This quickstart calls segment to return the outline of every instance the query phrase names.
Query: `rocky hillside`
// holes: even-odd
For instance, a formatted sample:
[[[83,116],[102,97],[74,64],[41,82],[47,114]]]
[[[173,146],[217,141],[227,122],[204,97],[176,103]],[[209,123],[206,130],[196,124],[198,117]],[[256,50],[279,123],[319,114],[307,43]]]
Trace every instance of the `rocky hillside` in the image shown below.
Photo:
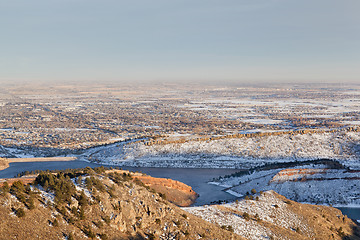
[[[240,201],[226,204],[185,208],[188,212],[200,217],[208,221],[219,225],[226,229],[230,229],[239,235],[249,239],[294,239],[298,240],[303,239],[322,239],[326,240],[333,239],[360,239],[360,229],[354,222],[342,214],[340,210],[330,207],[306,204],[302,204],[289,200],[273,191],[269,191],[259,194],[251,195]]]
[[[57,174],[49,173],[41,173],[37,176],[34,185],[23,185],[21,181],[14,182],[11,186],[5,184],[1,187],[0,206],[0,239],[92,239],[96,238],[105,239],[242,239],[241,237],[214,224],[192,215],[166,200],[164,194],[160,194],[133,177],[131,173],[122,173],[114,172],[106,173],[100,169],[93,170],[89,168],[83,170],[61,172]]]

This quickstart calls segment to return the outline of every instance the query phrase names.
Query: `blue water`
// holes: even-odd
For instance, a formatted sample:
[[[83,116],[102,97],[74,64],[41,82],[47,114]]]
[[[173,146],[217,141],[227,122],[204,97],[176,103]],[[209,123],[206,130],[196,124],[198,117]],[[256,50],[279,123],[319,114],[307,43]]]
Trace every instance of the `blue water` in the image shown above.
[[[340,209],[345,216],[346,214],[349,218],[357,220],[360,220],[360,208],[350,207],[338,207],[338,209]]]
[[[142,172],[155,177],[169,178],[180,181],[192,187],[194,191],[200,195],[194,205],[201,205],[208,204],[214,201],[223,200],[236,200],[234,196],[222,191],[223,188],[218,186],[207,184],[207,182],[220,176],[231,174],[239,170],[233,169],[199,169],[177,168],[154,168],[132,167],[121,167],[124,169],[132,171]],[[60,162],[34,162],[14,163],[10,163],[10,165],[7,169],[0,171],[0,178],[8,178],[13,177],[24,171],[41,170],[61,170],[71,168],[98,167],[102,165],[80,161],[70,161],[64,162],[58,161]]]

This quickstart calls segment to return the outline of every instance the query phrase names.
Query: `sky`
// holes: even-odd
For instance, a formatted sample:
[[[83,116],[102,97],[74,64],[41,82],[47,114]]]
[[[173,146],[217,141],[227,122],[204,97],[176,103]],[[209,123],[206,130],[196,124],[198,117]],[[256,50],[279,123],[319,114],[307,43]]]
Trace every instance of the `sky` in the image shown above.
[[[0,81],[105,81],[216,81],[255,82],[259,81],[334,82],[360,82],[360,0],[354,0],[30,0],[0,0]]]

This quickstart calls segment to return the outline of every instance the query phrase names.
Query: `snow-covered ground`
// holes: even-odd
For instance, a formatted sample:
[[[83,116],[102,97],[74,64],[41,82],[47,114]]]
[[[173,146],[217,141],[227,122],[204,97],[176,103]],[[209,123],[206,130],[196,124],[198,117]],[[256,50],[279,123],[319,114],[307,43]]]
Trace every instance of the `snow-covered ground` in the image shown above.
[[[299,202],[304,202],[316,204],[326,204],[351,206],[360,206],[360,183],[359,185],[360,172],[349,172],[343,169],[327,169],[317,174],[313,174],[305,176],[297,176],[297,179],[292,176],[282,176],[283,180],[279,181],[278,172],[284,169],[271,169],[273,170],[261,171],[256,171],[250,174],[236,177],[237,176],[222,178],[209,183],[227,187],[230,194],[235,193],[234,196],[245,195],[253,190],[262,191],[273,190],[282,195],[292,200]],[[299,168],[304,168],[304,166],[300,166]]]
[[[360,133],[356,132],[338,132],[334,133],[323,133],[269,136],[246,138],[225,139],[206,141],[191,141],[183,143],[174,143],[163,145],[156,145],[147,146],[142,143],[122,144],[110,145],[99,150],[82,156],[93,161],[97,161],[108,164],[118,165],[154,167],[225,168],[248,168],[261,165],[270,162],[282,162],[298,160],[320,159],[322,158],[335,159],[347,166],[354,169],[360,169]]]
[[[263,194],[259,195],[257,201],[247,201],[243,200],[227,204],[196,207],[188,207],[183,209],[210,222],[215,223],[221,226],[232,226],[234,232],[248,239],[269,239],[272,237],[278,239],[276,232],[271,232],[271,230],[258,222],[259,221],[267,222],[293,231],[298,228],[309,237],[311,237],[311,233],[304,219],[287,208],[287,204],[282,200],[276,197],[276,195],[272,190]],[[244,213],[247,213],[250,219],[244,218]]]
[[[337,132],[335,133],[321,133],[290,135],[289,134],[246,138],[241,138],[225,139],[206,141],[191,141],[183,143],[172,143],[164,145],[158,145],[156,144],[148,146],[142,142],[136,143],[130,142],[123,142],[90,148],[85,150],[43,149],[16,148],[0,147],[0,157],[36,157],[59,156],[73,156],[77,157],[81,160],[119,166],[160,167],[201,168],[228,168],[245,169],[263,165],[267,163],[286,162],[326,158],[331,159],[335,159],[345,165],[353,169],[360,169],[360,132]]]

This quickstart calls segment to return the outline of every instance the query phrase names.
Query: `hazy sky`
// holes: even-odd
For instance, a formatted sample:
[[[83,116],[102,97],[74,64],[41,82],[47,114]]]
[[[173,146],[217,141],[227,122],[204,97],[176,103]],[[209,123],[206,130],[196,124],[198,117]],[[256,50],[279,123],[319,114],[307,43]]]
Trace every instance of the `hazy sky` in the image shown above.
[[[0,0],[0,81],[11,80],[90,80],[94,81],[111,80],[121,81],[128,80],[229,80],[250,82],[256,80],[356,81],[360,81],[360,0],[354,0],[125,0]]]

